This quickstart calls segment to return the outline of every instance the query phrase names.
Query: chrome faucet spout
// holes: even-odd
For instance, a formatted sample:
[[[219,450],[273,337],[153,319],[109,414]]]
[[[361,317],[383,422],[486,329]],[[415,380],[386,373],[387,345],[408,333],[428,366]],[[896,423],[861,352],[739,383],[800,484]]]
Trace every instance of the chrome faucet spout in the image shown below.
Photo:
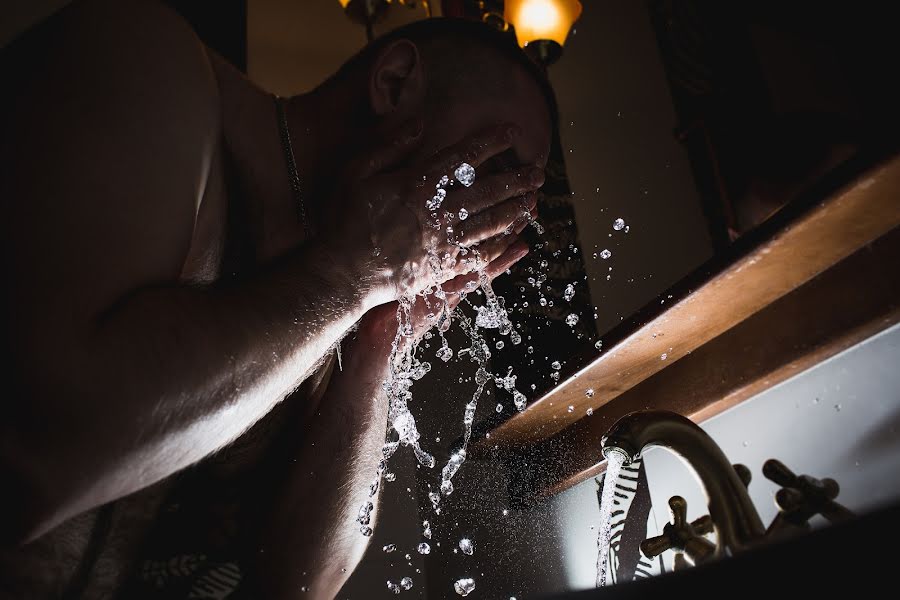
[[[620,452],[627,457],[627,463],[635,460],[645,448],[656,446],[667,448],[685,461],[700,481],[707,497],[709,513],[714,525],[718,540],[715,555],[720,556],[742,550],[764,537],[765,529],[743,482],[721,449],[710,436],[692,421],[678,414],[666,411],[640,411],[624,416],[611,427],[601,442],[604,456],[611,452]]]

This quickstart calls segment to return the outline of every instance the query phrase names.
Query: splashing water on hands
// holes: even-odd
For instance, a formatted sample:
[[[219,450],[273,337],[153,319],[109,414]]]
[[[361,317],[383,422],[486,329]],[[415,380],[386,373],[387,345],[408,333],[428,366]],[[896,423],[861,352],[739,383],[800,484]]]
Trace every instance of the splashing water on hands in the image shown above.
[[[372,500],[377,494],[389,460],[400,446],[411,447],[420,465],[432,469],[435,465],[435,458],[422,448],[414,417],[409,409],[413,384],[431,370],[431,364],[416,357],[421,337],[416,335],[412,312],[419,295],[426,308],[426,328],[436,328],[441,344],[435,356],[447,363],[454,354],[443,334],[449,330],[454,316],[469,339],[469,346],[460,350],[457,355],[467,354],[476,365],[475,378],[476,388],[469,402],[465,405],[463,420],[464,432],[462,447],[453,453],[441,472],[440,494],[433,492],[428,494],[434,509],[439,515],[441,494],[450,495],[453,491],[452,479],[466,459],[466,452],[471,436],[476,408],[485,386],[490,381],[511,394],[516,410],[523,411],[528,400],[515,386],[516,379],[511,366],[505,377],[492,375],[487,368],[491,353],[478,328],[497,329],[501,335],[510,336],[510,342],[515,345],[521,343],[521,337],[513,328],[504,305],[504,299],[494,293],[486,269],[487,265],[474,245],[467,248],[456,241],[452,227],[446,226],[448,241],[456,246],[463,257],[470,253],[477,272],[478,282],[469,282],[457,296],[471,305],[465,294],[479,287],[486,298],[484,305],[476,307],[475,324],[460,311],[453,308],[441,284],[453,260],[447,255],[439,257],[434,246],[427,249],[428,262],[436,283],[418,295],[400,297],[396,313],[398,325],[388,360],[388,374],[381,387],[388,400],[388,429],[380,460],[368,492],[369,499],[360,508],[357,519],[360,533],[365,536],[372,536],[371,516],[374,506]],[[447,195],[446,187],[452,185],[449,177],[443,175],[438,182],[434,196],[425,203],[431,214],[430,225],[437,230],[441,225],[437,212]],[[454,173],[458,182],[467,187],[474,183],[475,170],[464,162]],[[474,580],[461,578],[454,586],[458,594],[466,595],[474,589]],[[519,219],[523,219],[542,234],[543,229],[526,209]],[[423,541],[417,549],[422,554],[430,553],[430,545]],[[471,555],[473,544],[467,538],[462,551]],[[398,594],[401,587],[388,581],[390,590]],[[457,214],[462,221],[468,217],[468,212],[464,209]],[[384,547],[385,552],[393,551],[394,545]],[[426,529],[429,539],[431,531],[426,521]]]

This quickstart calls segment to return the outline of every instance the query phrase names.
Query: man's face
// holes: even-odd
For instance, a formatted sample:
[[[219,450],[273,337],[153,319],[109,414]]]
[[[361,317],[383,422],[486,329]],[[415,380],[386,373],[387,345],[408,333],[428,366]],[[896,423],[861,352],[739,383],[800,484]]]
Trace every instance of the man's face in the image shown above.
[[[423,148],[425,157],[461,141],[490,127],[504,123],[517,125],[522,133],[515,140],[511,149],[494,157],[476,170],[476,176],[526,165],[546,166],[551,138],[550,114],[545,100],[537,84],[523,68],[515,67],[503,74],[511,83],[502,94],[484,95],[477,89],[461,89],[455,98],[444,103],[425,118]]]

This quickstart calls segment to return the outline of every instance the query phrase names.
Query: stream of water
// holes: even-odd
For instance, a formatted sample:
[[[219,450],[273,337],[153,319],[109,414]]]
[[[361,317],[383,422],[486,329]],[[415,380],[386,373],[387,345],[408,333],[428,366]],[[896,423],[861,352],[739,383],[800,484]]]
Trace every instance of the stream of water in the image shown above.
[[[598,531],[598,547],[596,588],[602,587],[606,585],[609,568],[609,554],[611,526],[611,516],[616,483],[622,466],[626,458],[621,452],[610,452],[607,457],[607,465],[603,487],[600,511],[600,521]]]

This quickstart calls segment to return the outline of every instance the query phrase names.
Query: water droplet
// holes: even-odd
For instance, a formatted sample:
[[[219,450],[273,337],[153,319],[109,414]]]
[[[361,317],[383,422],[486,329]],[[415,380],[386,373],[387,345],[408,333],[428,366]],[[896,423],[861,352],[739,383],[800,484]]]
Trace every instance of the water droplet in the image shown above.
[[[474,552],[474,544],[471,540],[467,538],[462,538],[459,543],[459,547],[462,552],[467,555],[472,555]]]
[[[467,219],[469,215],[468,211],[464,208],[461,208],[458,213],[458,216],[461,222]]]
[[[594,345],[595,349],[599,351],[602,349],[602,340],[598,340]]]
[[[458,580],[454,584],[454,588],[457,594],[461,596],[466,596],[470,593],[475,589],[475,583],[473,579],[469,578],[463,578]]]
[[[417,546],[417,550],[419,554],[426,555],[430,553],[431,549],[430,545],[426,542],[422,542]]]
[[[385,473],[384,478],[386,481],[391,482],[395,481],[396,477],[396,475],[392,472],[387,472],[389,473]]]
[[[405,590],[410,590],[413,586],[413,580],[409,577],[404,577],[401,581],[400,583],[401,587]]]
[[[396,551],[396,545],[392,543],[384,546],[383,547],[383,551],[386,553],[390,553]]]
[[[836,412],[840,412],[842,409],[842,405],[838,403],[839,404],[835,404],[834,409]]]
[[[574,407],[573,405],[569,405],[567,408],[567,412],[571,413],[574,412]]]
[[[586,411],[587,416],[592,416],[594,412],[593,410],[594,409],[589,407]]]
[[[573,314],[569,314],[566,318],[566,324],[570,326],[570,327],[574,327],[578,322],[580,317],[576,314],[572,313]]]
[[[568,284],[564,291],[564,299],[567,301],[571,301],[575,294],[575,289],[572,284]]]
[[[610,250],[606,249],[605,249],[600,252],[600,257],[605,260],[610,258],[612,254]]]
[[[500,350],[503,349],[505,344],[504,343],[502,340],[498,340],[495,345],[496,349]]]
[[[449,346],[443,345],[436,353],[436,357],[442,360],[442,361],[447,362],[453,357],[453,350]]]
[[[447,175],[443,175],[436,186],[437,188],[447,186],[449,183],[449,178]]]
[[[525,409],[527,401],[526,397],[520,391],[515,391],[513,395],[514,399],[514,404],[517,410],[521,411]]]
[[[497,413],[501,413],[503,410],[503,405],[499,403],[496,405],[496,409],[495,409]]]
[[[561,365],[559,361],[553,361],[551,364],[551,368],[555,370],[557,370],[561,369]]]
[[[585,392],[585,396],[589,398],[593,397],[595,392],[593,388],[588,388]]]
[[[621,218],[616,218],[613,224],[613,229],[617,231],[621,231],[625,226],[625,221]]]
[[[374,507],[372,501],[366,501],[360,508],[358,512],[357,522],[363,525],[367,525],[370,521],[370,516],[372,511]]]
[[[471,186],[474,182],[475,178],[475,169],[469,164],[464,162],[454,170],[454,175],[458,181],[467,187]]]
[[[539,300],[539,304],[542,306],[547,306],[547,302],[548,302],[546,298],[542,296]]]
[[[402,591],[401,590],[400,586],[396,583],[389,580],[385,583],[387,583],[387,589],[394,593],[394,594],[398,594]]]
[[[664,361],[665,360],[668,358],[668,354],[666,353],[662,353],[660,357],[660,359]]]
[[[437,188],[434,196],[430,200],[426,202],[426,208],[430,211],[434,211],[439,208],[446,197],[446,191],[441,188]]]

